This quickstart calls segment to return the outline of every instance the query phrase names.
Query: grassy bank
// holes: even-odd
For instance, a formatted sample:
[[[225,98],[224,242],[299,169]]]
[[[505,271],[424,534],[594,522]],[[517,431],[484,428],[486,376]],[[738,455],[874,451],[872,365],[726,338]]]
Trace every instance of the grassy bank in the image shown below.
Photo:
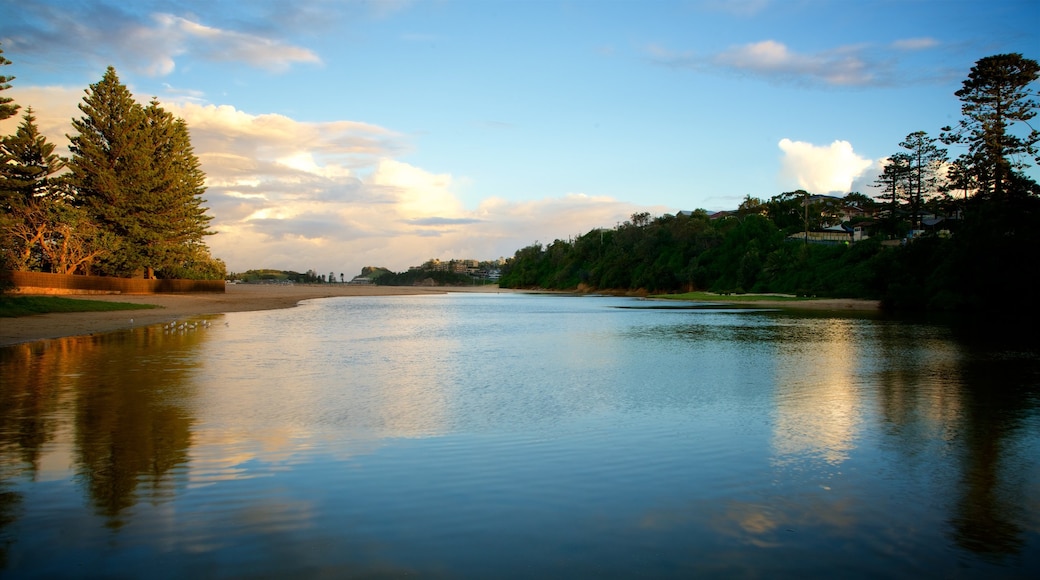
[[[811,300],[811,298],[772,294],[721,294],[706,292],[690,292],[681,294],[667,294],[651,295],[652,298],[710,302],[724,301],[727,302],[760,302],[764,301],[773,302],[794,302]]]
[[[38,314],[80,312],[101,312],[157,308],[153,305],[91,300],[75,299],[50,296],[0,296],[0,318],[11,318]]]

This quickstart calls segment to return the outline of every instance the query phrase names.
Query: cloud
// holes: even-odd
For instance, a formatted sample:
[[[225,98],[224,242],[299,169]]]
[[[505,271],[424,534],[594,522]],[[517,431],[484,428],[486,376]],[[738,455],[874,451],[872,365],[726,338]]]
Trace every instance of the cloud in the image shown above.
[[[155,27],[139,29],[145,38],[159,38],[167,49],[155,58],[153,68],[158,70],[160,74],[169,74],[173,69],[173,56],[189,50],[207,60],[218,62],[241,62],[256,67],[278,72],[286,71],[293,63],[320,63],[319,57],[310,50],[271,39],[241,32],[218,29],[189,19],[165,13],[152,14]]]
[[[811,54],[796,53],[783,44],[772,40],[766,40],[729,49],[714,56],[711,61],[716,65],[731,70],[748,72],[768,78],[781,79],[798,79],[830,85],[867,85],[876,79],[876,75],[867,64],[852,49],[841,49]]]
[[[10,36],[4,39],[5,48],[21,53],[20,60],[30,62],[35,58],[52,66],[63,59],[92,59],[98,64],[126,63],[135,70],[154,76],[167,76],[175,70],[180,59],[196,58],[223,63],[240,63],[274,72],[282,72],[299,63],[321,64],[320,58],[311,50],[279,40],[274,36],[223,29],[205,24],[198,20],[163,12],[141,14],[132,11],[141,8],[137,5],[79,4],[57,6],[42,3],[23,6],[14,16]]]
[[[925,37],[916,38],[897,40],[892,43],[892,47],[898,50],[912,51],[928,49],[937,47],[940,43],[936,39]]]
[[[488,259],[511,256],[518,249],[534,243],[580,235],[598,227],[610,227],[629,218],[634,212],[649,211],[658,215],[675,208],[638,206],[607,197],[575,193],[517,203],[489,196],[468,210],[460,200],[457,189],[479,187],[466,177],[415,166],[400,159],[411,147],[404,137],[387,128],[354,121],[302,122],[283,115],[249,113],[228,105],[201,105],[191,101],[161,105],[187,122],[196,154],[207,177],[206,206],[214,219],[209,226],[218,233],[206,240],[214,255],[224,260],[232,271],[264,267],[355,274],[364,266],[384,266],[400,272],[434,257]],[[76,106],[83,94],[82,89],[16,86],[10,92],[19,104],[34,106],[43,135],[66,151],[71,118],[81,116]],[[0,133],[12,132],[17,119],[0,122]]]
[[[851,144],[847,141],[837,140],[826,147],[784,138],[777,144],[783,153],[781,177],[785,182],[795,182],[801,188],[813,193],[849,193],[855,180],[874,164],[872,160],[861,157],[855,153]]]
[[[723,51],[707,54],[672,49],[659,44],[650,44],[643,50],[650,60],[661,65],[698,71],[709,71],[758,77],[771,82],[839,87],[887,86],[897,83],[929,81],[937,78],[932,68],[913,71],[903,69],[912,65],[904,58],[907,52],[918,52],[939,47],[940,43],[934,39],[921,37],[896,41],[884,47],[863,44],[841,46],[814,52],[800,52],[781,42],[770,39],[731,47]]]

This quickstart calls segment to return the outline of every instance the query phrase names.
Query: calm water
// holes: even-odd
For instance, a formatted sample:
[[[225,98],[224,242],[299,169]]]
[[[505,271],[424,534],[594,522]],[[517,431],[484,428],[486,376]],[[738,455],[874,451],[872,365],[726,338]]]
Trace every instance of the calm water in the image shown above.
[[[424,577],[469,578],[766,576],[1011,577],[1040,574],[1040,357],[1035,350],[970,339],[943,326],[851,317],[742,310],[669,308],[635,299],[456,293],[443,296],[326,299],[288,310],[196,318],[196,329],[137,328],[107,335],[48,341],[0,350],[0,577]]]

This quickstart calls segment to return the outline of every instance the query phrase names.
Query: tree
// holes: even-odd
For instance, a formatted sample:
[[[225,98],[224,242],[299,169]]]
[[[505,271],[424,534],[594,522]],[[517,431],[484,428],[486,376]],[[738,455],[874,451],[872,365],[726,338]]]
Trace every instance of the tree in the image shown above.
[[[144,130],[150,141],[149,146],[153,152],[150,176],[153,181],[139,193],[146,211],[142,214],[143,236],[148,241],[143,253],[149,265],[145,276],[152,277],[156,268],[167,277],[172,270],[183,268],[187,262],[197,260],[199,245],[204,248],[203,237],[213,233],[206,230],[211,217],[207,215],[202,196],[205,191],[205,176],[194,153],[186,123],[165,111],[154,98],[144,110],[145,118]]]
[[[0,96],[0,121],[14,116],[17,112],[19,108],[18,104],[13,104],[13,98]],[[16,77],[0,75],[0,91],[6,90],[10,88],[10,82]],[[10,65],[11,61],[2,56],[4,51],[0,47],[0,66]]]
[[[69,136],[72,155],[69,165],[72,183],[76,189],[76,202],[100,228],[112,234],[116,244],[112,253],[98,267],[98,274],[128,276],[145,265],[140,250],[144,229],[138,205],[140,183],[149,181],[150,164],[147,139],[141,128],[144,123],[144,113],[127,88],[120,83],[114,67],[109,67],[100,82],[91,85],[79,106],[84,116],[71,122],[78,134]]]
[[[968,160],[966,155],[963,155],[955,160],[949,165],[946,178],[951,189],[962,192],[962,200],[967,200],[969,192],[975,191],[978,187],[978,182],[973,170],[973,164]]]
[[[809,192],[800,189],[794,191],[781,193],[771,198],[767,204],[767,214],[777,227],[783,230],[785,234],[791,234],[795,232],[808,232],[808,204]]]
[[[19,204],[23,205],[37,198],[48,196],[54,192],[53,176],[65,166],[64,160],[54,153],[55,145],[48,142],[39,131],[31,106],[23,116],[23,120],[14,135],[3,138],[0,142],[0,154],[6,162],[0,181],[0,196],[6,209]]]
[[[109,67],[101,81],[91,86],[79,107],[85,116],[73,120],[73,127],[78,133],[70,137],[72,157],[69,163],[72,183],[76,190],[76,202],[100,228],[114,237],[114,250],[98,265],[101,274],[129,276],[142,272],[151,278],[158,269],[164,277],[170,277],[172,272],[189,270],[187,263],[197,261],[210,218],[203,207],[204,175],[192,149],[186,124],[165,111],[153,100],[146,109],[138,105],[126,87],[120,83],[114,68]]]
[[[31,106],[26,112],[15,134],[0,140],[0,155],[5,160],[0,178],[0,203],[5,211],[0,226],[4,261],[9,267],[19,270],[38,270],[51,269],[51,258],[55,255],[52,251],[68,242],[54,238],[75,237],[78,231],[63,227],[63,218],[73,217],[64,212],[60,180],[54,177],[64,166],[64,161],[54,153],[55,146],[39,133]]]
[[[767,208],[761,199],[753,197],[748,194],[740,204],[737,209],[738,216],[743,217],[753,214],[761,214],[766,212]]]
[[[936,145],[938,139],[929,137],[925,131],[918,131],[909,134],[899,145],[907,151],[905,155],[906,164],[905,171],[907,194],[911,215],[912,228],[921,229],[921,214],[924,203],[934,196],[943,194],[946,190],[946,184],[941,171],[948,159],[947,150]]]
[[[880,199],[889,203],[885,214],[886,229],[889,234],[897,234],[898,215],[900,211],[900,200],[907,197],[910,159],[906,153],[896,153],[890,157],[882,172],[875,181],[875,186],[881,188]]]
[[[1022,182],[1015,176],[1028,164],[1023,158],[1029,156],[1039,163],[1037,144],[1040,140],[1040,131],[1030,127],[1029,122],[1036,114],[1037,104],[1029,87],[1040,76],[1040,66],[1035,60],[1024,58],[1020,53],[993,55],[978,60],[959,90],[954,93],[962,101],[961,112],[963,117],[955,127],[944,127],[941,136],[944,143],[967,145],[968,153],[960,158],[965,170],[977,179],[978,193],[984,197],[1002,201],[1009,195],[1015,194],[1015,184]],[[1011,130],[1022,124],[1026,129],[1016,133]]]
[[[0,96],[0,121],[15,115],[19,107],[8,97]],[[3,211],[0,215],[0,227],[6,231],[12,224],[9,201],[6,197],[0,194],[0,207]],[[14,251],[6,237],[0,243],[0,269],[14,267],[8,260]],[[0,150],[0,179],[6,179],[9,162],[9,156]],[[0,75],[0,93],[10,88],[10,82],[15,77]],[[12,64],[3,55],[3,51],[0,47],[0,67]]]

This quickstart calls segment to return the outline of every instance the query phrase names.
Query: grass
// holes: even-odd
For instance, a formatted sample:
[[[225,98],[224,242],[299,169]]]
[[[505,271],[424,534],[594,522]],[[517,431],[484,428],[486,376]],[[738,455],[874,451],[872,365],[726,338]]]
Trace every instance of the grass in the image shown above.
[[[158,308],[154,305],[77,299],[49,296],[0,296],[0,318],[11,318],[38,314],[55,313],[88,312],[99,312],[146,309]]]
[[[801,301],[810,300],[811,298],[800,297],[785,295],[761,294],[718,294],[706,292],[689,292],[681,294],[668,294],[654,295],[651,297],[666,299],[698,301],[716,302],[720,301],[733,302],[756,302],[767,301],[771,302],[790,301]]]

